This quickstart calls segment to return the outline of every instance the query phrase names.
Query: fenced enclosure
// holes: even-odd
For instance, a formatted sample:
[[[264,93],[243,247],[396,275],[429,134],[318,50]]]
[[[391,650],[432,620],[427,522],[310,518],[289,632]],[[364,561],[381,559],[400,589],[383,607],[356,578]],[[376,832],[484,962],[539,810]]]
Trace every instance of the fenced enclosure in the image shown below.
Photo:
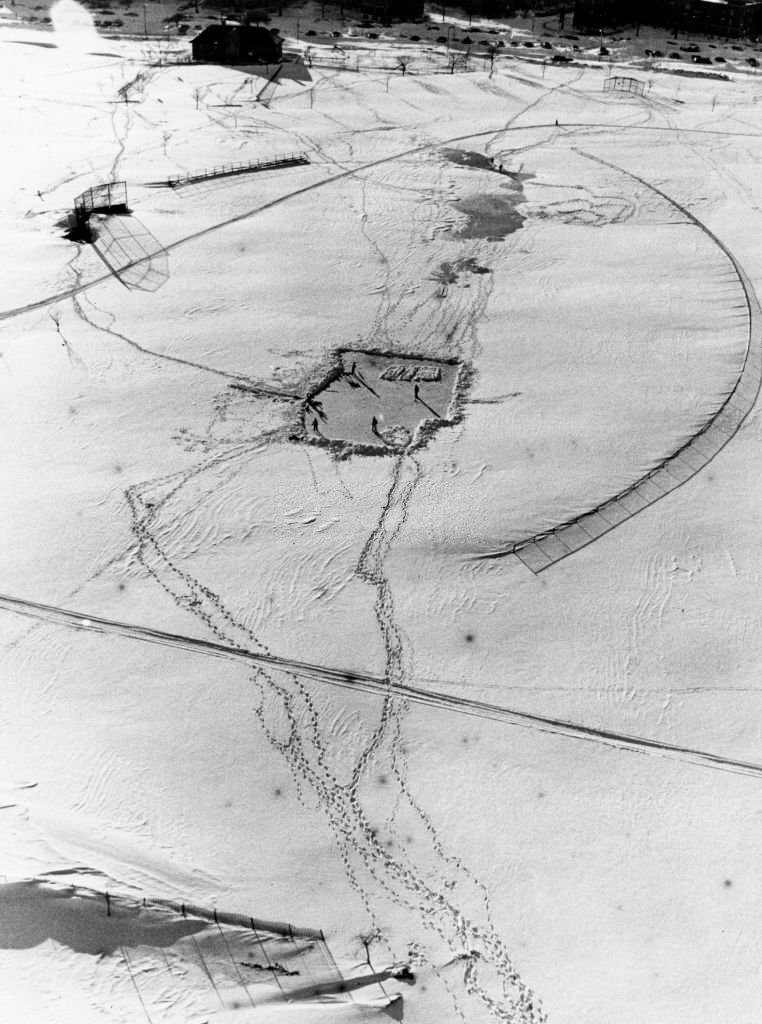
[[[351,1001],[350,988],[335,962],[322,931],[168,899],[120,895],[76,885],[60,885],[43,878],[0,885],[0,915],[6,928],[22,934],[33,924],[40,938],[51,938],[67,949],[97,960],[96,984],[107,986],[108,998],[132,1010],[129,1019],[137,1024],[185,1024],[244,1008],[255,1009],[285,1002],[328,999],[332,1002]]]
[[[645,82],[631,77],[623,76],[611,76],[604,79],[603,90],[605,92],[617,91],[630,93],[641,96],[645,95]]]
[[[127,187],[125,181],[115,181],[94,186],[86,190],[74,199],[75,217],[79,223],[84,223],[92,212],[117,210],[127,211]]]

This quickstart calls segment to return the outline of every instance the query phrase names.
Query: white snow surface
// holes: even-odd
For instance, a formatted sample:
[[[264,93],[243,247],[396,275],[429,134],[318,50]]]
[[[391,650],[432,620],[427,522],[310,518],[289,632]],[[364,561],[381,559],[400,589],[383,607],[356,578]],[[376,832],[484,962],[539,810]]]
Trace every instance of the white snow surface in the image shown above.
[[[320,929],[344,976],[362,976],[367,936],[374,968],[410,962],[416,985],[386,979],[326,1004],[313,994],[284,1005],[270,978],[259,1011],[225,993],[215,1002],[198,964],[186,977],[152,946],[98,956],[51,937],[25,944],[0,922],[0,1019],[4,1022],[382,1020],[399,1011],[411,1022],[739,1024],[756,1020],[761,1000],[758,855],[762,834],[760,777],[698,765],[667,751],[642,752],[462,713],[460,697],[755,763],[760,757],[762,419],[756,406],[720,454],[677,490],[536,577],[514,558],[483,558],[583,514],[634,484],[710,422],[733,389],[751,345],[746,299],[728,252],[762,285],[762,117],[755,78],[715,81],[650,74],[646,97],[602,93],[605,68],[559,68],[506,59],[489,73],[407,75],[311,69],[309,82],[281,81],[268,106],[255,99],[266,78],[216,66],[155,65],[145,43],[100,39],[66,0],[53,9],[54,35],[8,26],[0,31],[4,164],[0,188],[0,430],[3,441],[1,593],[107,619],[448,694],[455,706],[436,708],[186,649],[2,612],[3,743],[0,747],[0,883],[38,879],[207,906]],[[471,370],[458,422],[404,456],[342,458],[297,440],[300,398],[316,387],[343,346],[459,360]],[[90,246],[65,239],[63,223],[77,194],[107,180],[126,180],[132,216],[163,246],[151,288],[128,287]],[[515,196],[524,224],[505,238],[467,237],[461,199]],[[301,151],[310,164],[167,189],[170,177]],[[453,163],[446,148],[485,154],[515,177]],[[442,264],[471,259],[482,269],[441,287]]]

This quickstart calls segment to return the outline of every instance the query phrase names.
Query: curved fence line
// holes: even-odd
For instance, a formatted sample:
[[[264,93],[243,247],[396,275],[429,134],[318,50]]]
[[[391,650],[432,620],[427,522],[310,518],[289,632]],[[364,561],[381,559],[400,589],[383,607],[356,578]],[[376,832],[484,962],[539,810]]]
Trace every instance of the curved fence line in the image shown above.
[[[702,470],[725,446],[735,434],[756,403],[762,380],[762,312],[753,286],[742,266],[723,242],[690,211],[648,181],[617,165],[574,147],[580,155],[628,176],[661,197],[707,235],[723,252],[733,267],[744,293],[749,317],[747,343],[743,366],[733,388],[712,418],[683,445],[666,457],[635,483],[592,509],[549,530],[517,542],[503,551],[485,554],[479,558],[497,558],[513,554],[536,575],[589,544],[678,488]]]

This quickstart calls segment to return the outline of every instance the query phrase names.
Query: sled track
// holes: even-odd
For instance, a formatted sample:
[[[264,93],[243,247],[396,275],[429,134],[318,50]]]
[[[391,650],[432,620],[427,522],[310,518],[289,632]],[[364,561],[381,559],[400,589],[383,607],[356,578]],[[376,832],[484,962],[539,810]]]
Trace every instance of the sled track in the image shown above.
[[[748,335],[743,367],[731,391],[713,417],[687,442],[669,455],[632,485],[589,511],[550,530],[516,542],[504,549],[476,556],[476,560],[492,559],[515,556],[536,575],[586,546],[674,491],[696,475],[721,451],[737,432],[757,401],[762,381],[762,311],[752,284],[743,268],[729,249],[708,227],[686,208],[657,187],[639,176],[597,156],[576,149],[580,155],[619,172],[648,188],[679,211],[687,220],[706,234],[728,259],[743,290],[748,314]]]
[[[391,694],[399,699],[452,712],[529,728],[566,737],[586,740],[632,751],[674,757],[696,765],[762,778],[762,764],[735,759],[699,749],[587,726],[581,723],[529,713],[448,693],[401,684],[390,683],[388,679],[365,673],[302,662],[244,648],[172,633],[0,594],[0,609],[57,625],[166,646],[221,659],[245,661],[258,670],[281,671],[320,683],[387,697]]]
[[[472,139],[483,138],[513,132],[559,127],[553,122],[540,122],[526,125],[502,124],[488,129],[423,144],[336,174],[288,193],[262,205],[176,240],[163,248],[165,253],[231,225],[245,220],[298,196],[329,185],[343,179],[361,174],[365,171],[416,154]],[[659,131],[671,134],[702,134],[726,137],[757,138],[762,137],[760,132],[727,132],[709,129],[686,129],[648,125],[620,125],[600,122],[574,122],[561,124],[561,130],[599,128],[614,131]],[[110,272],[22,306],[0,311],[0,322],[23,314],[40,309],[72,297],[112,279]],[[127,270],[146,262],[150,257],[135,260],[122,270]],[[656,188],[644,182],[649,188]]]

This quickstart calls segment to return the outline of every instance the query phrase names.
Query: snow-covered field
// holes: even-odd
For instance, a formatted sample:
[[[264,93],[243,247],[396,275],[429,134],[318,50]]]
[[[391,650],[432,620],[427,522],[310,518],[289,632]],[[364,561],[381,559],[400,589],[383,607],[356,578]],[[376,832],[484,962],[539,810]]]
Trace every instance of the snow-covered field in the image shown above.
[[[646,96],[602,92],[607,67],[552,67],[511,58],[463,75],[311,70],[260,95],[267,76],[210,66],[156,65],[147,45],[61,30],[53,34],[7,25],[0,32],[4,156],[0,192],[0,338],[2,735],[0,785],[0,1021],[11,1023],[387,1020],[584,1024],[753,1024],[761,1001],[758,856],[762,835],[760,745],[762,420],[755,405],[762,342],[755,292],[762,284],[762,121],[756,79],[740,74],[726,81],[640,72]],[[461,417],[414,450],[344,456],[300,439],[304,397],[316,388],[342,348],[455,360],[466,370]],[[132,216],[104,222],[96,246],[66,240],[63,223],[76,195],[101,182],[126,179]],[[556,562],[571,522],[625,493],[635,515]],[[306,153],[309,164],[167,188],[166,179],[290,153]],[[121,275],[106,246],[108,226],[160,248]],[[274,931],[258,943],[222,915],[293,924],[325,935],[319,942]],[[512,550],[538,536],[554,560],[535,575]],[[489,223],[510,207],[505,235]],[[654,494],[657,468],[675,479]]]

